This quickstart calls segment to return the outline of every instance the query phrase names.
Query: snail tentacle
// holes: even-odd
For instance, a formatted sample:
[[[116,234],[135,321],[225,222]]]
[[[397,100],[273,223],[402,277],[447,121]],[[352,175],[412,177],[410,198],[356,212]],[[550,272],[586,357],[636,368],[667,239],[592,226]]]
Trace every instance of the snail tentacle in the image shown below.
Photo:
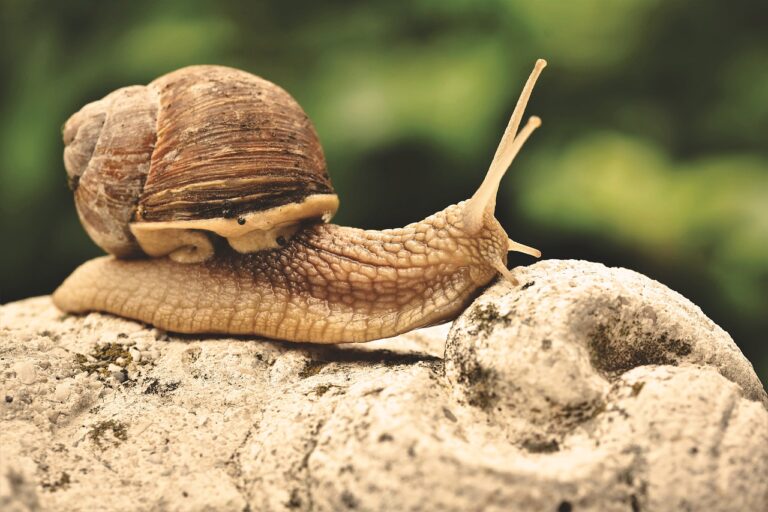
[[[519,125],[536,81],[546,65],[546,60],[538,59],[526,83],[495,153],[494,157],[483,181],[480,186],[470,199],[464,212],[464,224],[469,232],[480,230],[485,223],[487,215],[494,216],[496,198],[501,180],[520,150],[534,130],[541,126],[541,119],[536,116],[532,116],[523,128],[518,132]],[[541,253],[537,250],[509,239],[509,250],[522,252],[539,258]],[[514,283],[514,279],[499,271],[504,275]]]

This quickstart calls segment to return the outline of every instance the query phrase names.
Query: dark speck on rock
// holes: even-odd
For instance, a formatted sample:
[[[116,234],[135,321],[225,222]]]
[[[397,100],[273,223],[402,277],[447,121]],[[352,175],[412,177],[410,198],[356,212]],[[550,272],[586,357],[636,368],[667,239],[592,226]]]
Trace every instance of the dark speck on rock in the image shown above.
[[[162,383],[157,379],[152,379],[144,391],[144,394],[154,394],[158,395],[163,396],[176,390],[180,385],[180,381],[175,381],[166,383]]]
[[[286,504],[288,508],[292,509],[296,509],[302,507],[302,501],[298,489],[293,489],[291,492],[290,498],[287,504]]]
[[[327,361],[308,361],[304,368],[299,371],[299,377],[303,379],[311,377],[320,373],[323,368],[329,364]]]
[[[355,509],[358,507],[359,503],[356,497],[348,491],[344,491],[341,496],[341,500],[344,505],[349,509]]]
[[[552,453],[560,450],[559,443],[554,439],[525,439],[522,444],[522,448],[531,453]]]

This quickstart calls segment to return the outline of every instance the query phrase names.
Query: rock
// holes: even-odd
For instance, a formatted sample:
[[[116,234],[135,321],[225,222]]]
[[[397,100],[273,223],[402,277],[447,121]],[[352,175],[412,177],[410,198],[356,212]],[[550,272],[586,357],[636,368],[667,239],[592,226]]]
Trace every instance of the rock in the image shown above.
[[[208,336],[178,336],[108,315],[69,316],[56,311],[47,296],[0,306],[0,456],[0,509],[5,510],[426,510],[765,510],[768,505],[768,398],[750,365],[727,334],[682,296],[636,273],[585,262],[549,260],[514,271],[521,285],[513,288],[504,281],[491,287],[451,326],[440,326],[366,344],[322,346]]]

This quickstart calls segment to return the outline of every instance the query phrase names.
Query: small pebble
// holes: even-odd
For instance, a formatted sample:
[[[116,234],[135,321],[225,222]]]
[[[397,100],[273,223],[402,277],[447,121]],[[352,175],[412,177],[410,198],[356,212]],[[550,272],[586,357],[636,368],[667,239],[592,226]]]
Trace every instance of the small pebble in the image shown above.
[[[139,376],[139,373],[136,367],[137,366],[133,364],[131,365],[130,365],[126,368],[127,378],[131,380],[137,380]]]
[[[146,457],[145,460],[152,463],[157,464],[163,464],[164,460],[164,458],[158,453],[152,453]]]
[[[110,363],[107,369],[114,378],[119,382],[123,382],[126,380],[127,376],[123,370],[123,368],[117,365]]]
[[[71,393],[71,389],[70,382],[62,382],[56,386],[53,396],[55,400],[61,402],[65,402],[69,397]]]
[[[135,348],[136,347],[131,347],[129,350],[129,354],[130,354],[133,361],[137,363],[141,362],[142,355],[141,351]]]
[[[28,361],[24,361],[26,362],[21,362],[16,365],[15,369],[17,376],[22,383],[26,385],[30,385],[35,383],[37,379],[37,373],[34,364]]]

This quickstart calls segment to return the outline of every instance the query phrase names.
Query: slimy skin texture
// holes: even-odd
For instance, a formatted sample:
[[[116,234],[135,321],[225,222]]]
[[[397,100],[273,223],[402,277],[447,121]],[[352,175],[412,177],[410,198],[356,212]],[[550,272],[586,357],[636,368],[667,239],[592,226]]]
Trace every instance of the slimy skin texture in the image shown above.
[[[170,331],[186,333],[221,333],[263,336],[276,339],[320,343],[358,342],[393,336],[412,329],[453,319],[498,273],[496,263],[506,264],[508,236],[492,214],[485,214],[482,229],[468,235],[462,228],[467,200],[403,228],[379,231],[371,231],[334,225],[316,224],[304,228],[282,248],[249,254],[238,253],[221,244],[214,259],[195,264],[176,263],[167,258],[122,260],[108,255],[82,264],[57,290],[52,297],[59,308],[72,313],[103,311],[142,321]]]

